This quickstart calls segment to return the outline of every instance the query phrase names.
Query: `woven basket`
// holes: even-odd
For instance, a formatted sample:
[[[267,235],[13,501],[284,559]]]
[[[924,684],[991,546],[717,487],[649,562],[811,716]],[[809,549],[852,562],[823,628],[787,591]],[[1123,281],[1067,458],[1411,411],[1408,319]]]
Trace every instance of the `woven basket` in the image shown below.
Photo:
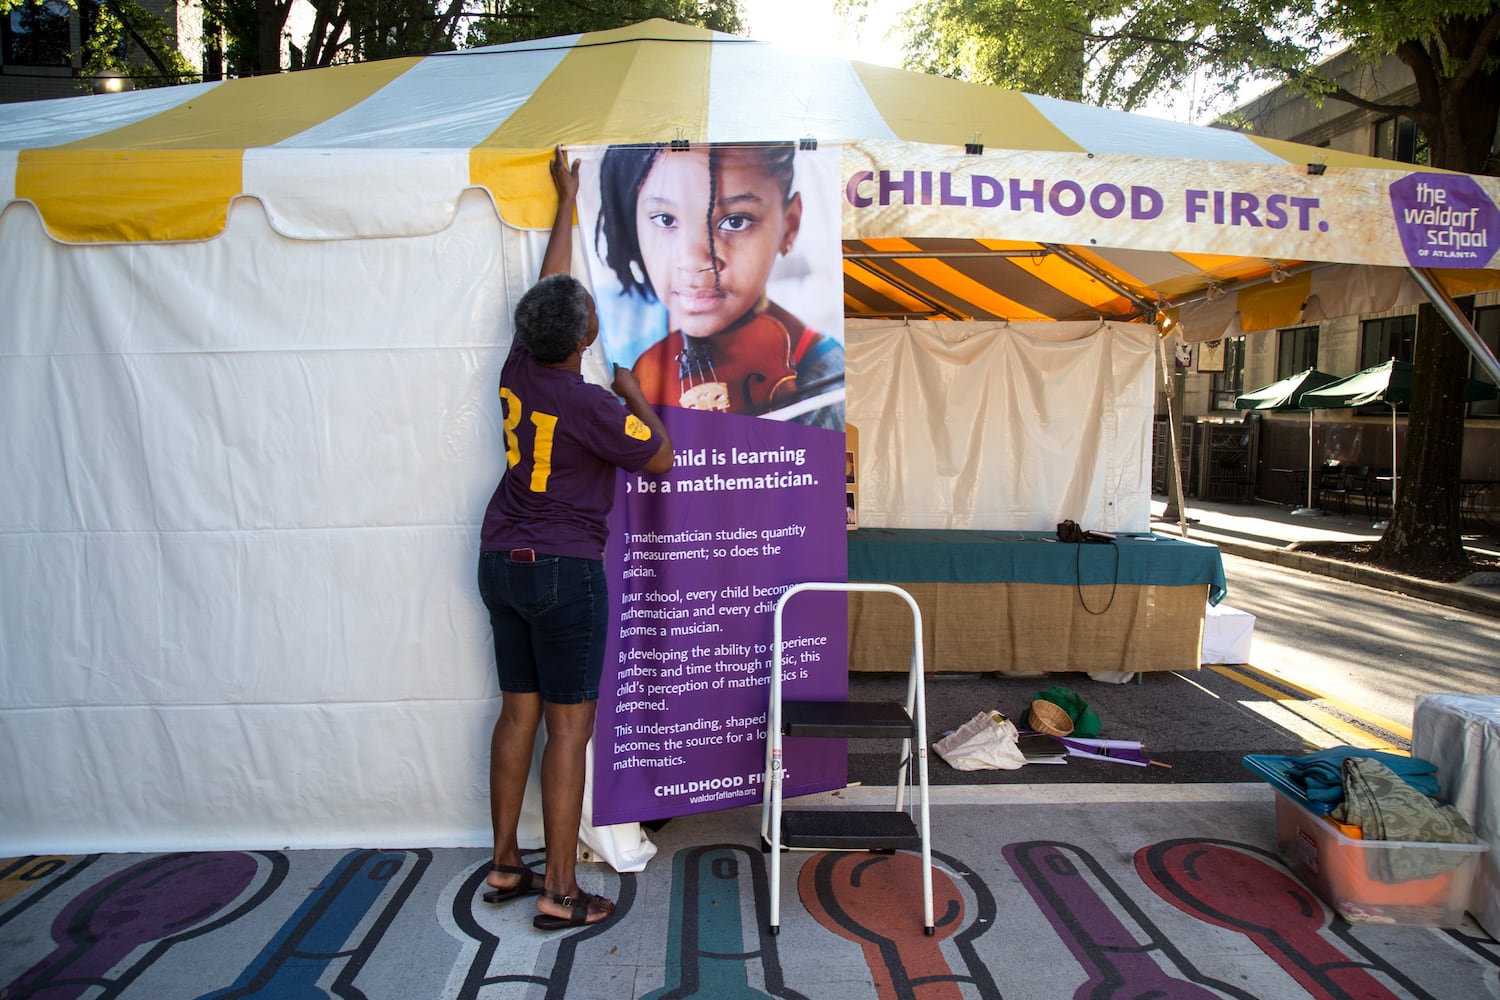
[[[1060,737],[1069,735],[1073,731],[1074,723],[1068,712],[1052,702],[1038,698],[1031,703],[1029,715],[1030,728],[1039,733]]]

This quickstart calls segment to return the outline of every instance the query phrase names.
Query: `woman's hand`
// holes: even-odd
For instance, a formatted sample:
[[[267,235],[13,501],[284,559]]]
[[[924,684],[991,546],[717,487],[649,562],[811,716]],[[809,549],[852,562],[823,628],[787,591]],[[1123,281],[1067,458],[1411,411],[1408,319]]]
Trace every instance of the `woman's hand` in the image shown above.
[[[632,370],[614,364],[614,377],[612,387],[615,394],[628,401],[634,397],[641,397],[642,391],[638,380]]]
[[[563,147],[558,145],[550,165],[551,174],[560,202],[570,203],[575,199],[579,186],[579,178],[580,160],[576,159],[569,165]]]
[[[561,145],[555,148],[554,156],[549,163],[550,172],[558,195],[558,203],[553,225],[544,253],[540,277],[559,273],[566,274],[570,272],[572,249],[572,230],[575,201],[579,186],[579,173],[580,161],[574,160],[570,168],[563,149]]]

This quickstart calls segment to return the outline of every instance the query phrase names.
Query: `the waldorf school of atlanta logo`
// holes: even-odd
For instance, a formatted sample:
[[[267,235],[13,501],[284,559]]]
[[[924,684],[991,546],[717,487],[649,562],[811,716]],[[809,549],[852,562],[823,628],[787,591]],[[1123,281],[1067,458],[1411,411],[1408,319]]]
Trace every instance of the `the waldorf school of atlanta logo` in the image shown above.
[[[1472,177],[1418,172],[1391,184],[1390,196],[1397,225],[1408,262],[1413,266],[1436,267],[1484,267],[1493,256],[1500,243],[1500,211]]]

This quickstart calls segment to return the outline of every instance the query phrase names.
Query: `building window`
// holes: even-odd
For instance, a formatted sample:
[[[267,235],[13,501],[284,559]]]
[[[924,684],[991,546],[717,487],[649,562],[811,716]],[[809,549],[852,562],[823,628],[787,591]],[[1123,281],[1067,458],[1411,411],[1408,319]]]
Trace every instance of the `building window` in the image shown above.
[[[1393,117],[1377,122],[1375,126],[1373,155],[1380,158],[1415,164],[1427,164],[1428,154],[1426,138],[1411,119],[1403,117]]]
[[[1306,326],[1279,330],[1278,336],[1277,379],[1284,378],[1317,367],[1318,353],[1319,330],[1318,326]]]
[[[62,0],[45,0],[41,3],[24,2],[0,17],[0,61],[7,65],[28,66],[69,66],[71,56],[71,7]]]
[[[1413,314],[1366,321],[1361,324],[1360,368],[1373,367],[1393,358],[1410,363],[1414,357],[1414,346],[1417,317]]]
[[[99,26],[101,4],[100,0],[77,0],[76,7],[80,30],[80,42],[86,46],[95,36]],[[127,57],[130,45],[129,33],[122,31],[114,55],[122,59]]]
[[[1475,328],[1481,340],[1500,358],[1500,305],[1477,309],[1473,318]],[[1469,416],[1500,416],[1500,400],[1485,400],[1469,404]],[[1486,382],[1493,381],[1487,372],[1471,358],[1470,365],[1471,377]]]
[[[1245,337],[1241,336],[1236,338],[1224,338],[1224,371],[1212,375],[1212,392],[1214,409],[1234,410],[1236,398],[1244,392],[1244,383]]]

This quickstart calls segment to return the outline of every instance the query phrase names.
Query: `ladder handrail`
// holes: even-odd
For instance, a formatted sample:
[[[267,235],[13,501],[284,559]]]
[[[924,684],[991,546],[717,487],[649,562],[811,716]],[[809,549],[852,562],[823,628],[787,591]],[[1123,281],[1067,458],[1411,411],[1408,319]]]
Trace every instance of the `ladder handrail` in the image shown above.
[[[784,771],[781,728],[782,626],[784,608],[795,595],[808,592],[886,592],[904,600],[913,616],[913,646],[910,659],[906,708],[915,726],[915,750],[911,739],[903,740],[903,759],[897,776],[896,809],[902,810],[908,763],[916,757],[920,792],[918,805],[923,879],[924,925],[930,935],[934,922],[931,870],[930,813],[925,705],[922,619],[920,609],[910,593],[895,585],[879,583],[835,582],[807,582],[791,586],[778,597],[773,616],[773,651],[767,719],[768,735],[762,818],[762,836],[770,845],[769,879],[772,933],[779,931],[782,776]]]

